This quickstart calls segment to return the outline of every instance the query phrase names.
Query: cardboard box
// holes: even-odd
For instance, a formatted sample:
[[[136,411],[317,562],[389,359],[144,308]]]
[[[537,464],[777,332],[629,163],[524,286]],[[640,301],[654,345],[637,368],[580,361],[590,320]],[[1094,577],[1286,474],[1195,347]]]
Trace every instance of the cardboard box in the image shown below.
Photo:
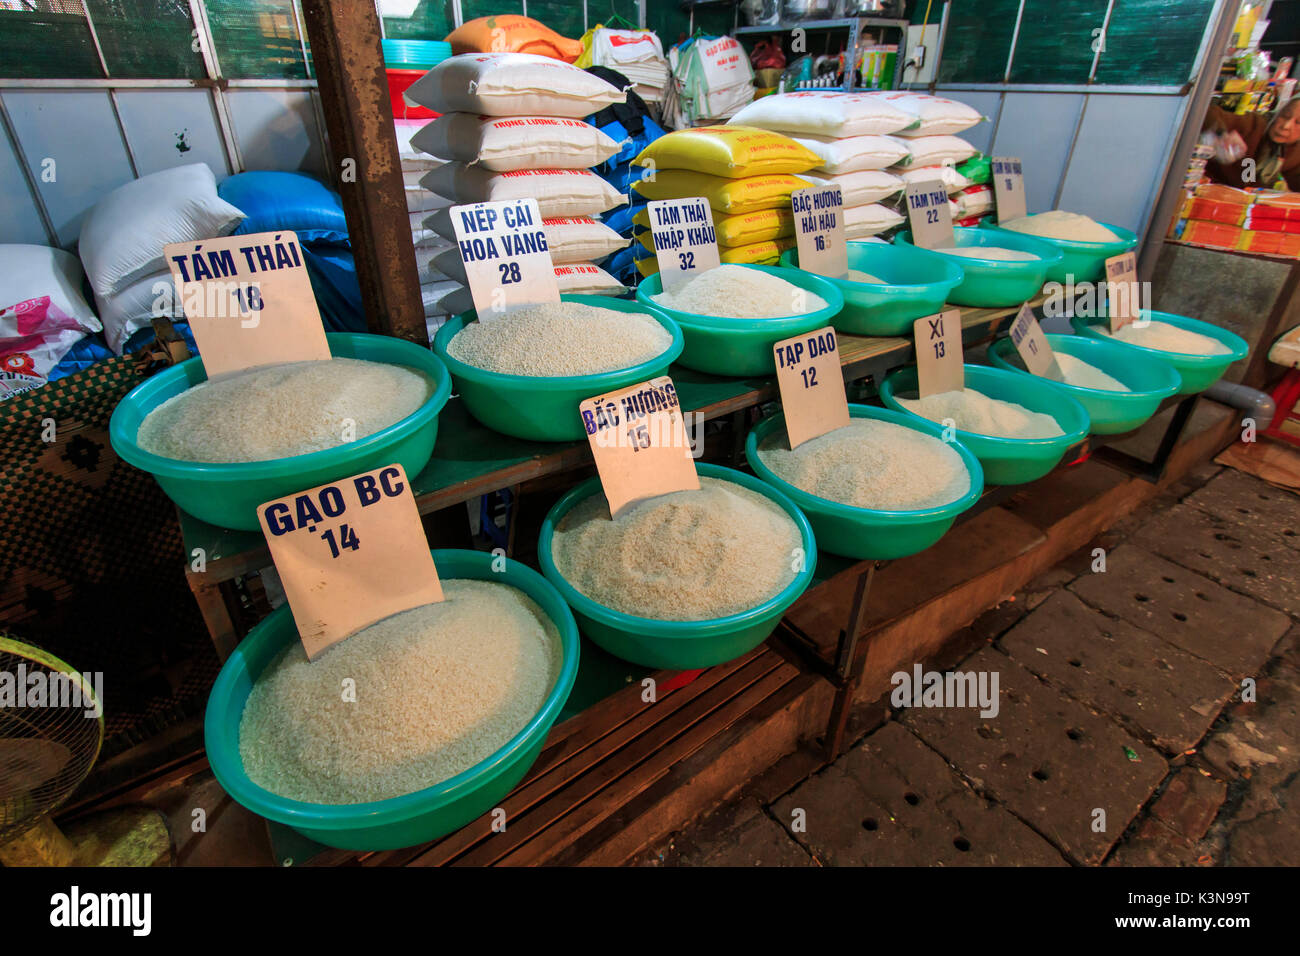
[[[1245,221],[1247,214],[1253,207],[1235,203],[1218,201],[1202,198],[1193,198],[1186,210],[1186,218],[1239,226]]]

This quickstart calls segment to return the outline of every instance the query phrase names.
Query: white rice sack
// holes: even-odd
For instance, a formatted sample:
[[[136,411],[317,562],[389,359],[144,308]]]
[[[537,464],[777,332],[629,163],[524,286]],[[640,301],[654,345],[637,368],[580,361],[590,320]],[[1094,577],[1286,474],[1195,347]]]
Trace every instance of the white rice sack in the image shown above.
[[[901,131],[916,121],[912,115],[879,98],[860,93],[807,90],[763,96],[745,107],[732,118],[730,123],[794,134],[841,138],[875,134],[889,134]]]
[[[950,165],[962,162],[974,155],[977,151],[972,145],[962,138],[951,135],[934,135],[917,137],[906,140],[905,145],[910,149],[910,155],[897,163],[902,167],[943,165]]]
[[[554,270],[561,294],[621,295],[628,290],[613,276],[601,268],[590,262],[555,265]]]
[[[146,175],[109,192],[88,213],[81,229],[78,251],[95,295],[104,297],[116,294],[138,279],[164,269],[163,246],[169,243],[188,242],[225,236],[236,229],[246,214],[217,196],[214,174],[205,163],[194,163]]]
[[[913,123],[898,132],[900,136],[911,137],[956,134],[975,126],[985,118],[978,111],[967,105],[954,100],[922,93],[905,91],[874,91],[861,95],[876,97],[912,117]]]
[[[994,190],[986,184],[981,184],[963,189],[955,195],[953,202],[954,207],[953,214],[953,219],[964,219],[982,216],[993,211],[994,205]]]
[[[170,270],[165,270],[145,277],[131,284],[115,295],[95,297],[102,319],[106,342],[116,354],[121,355],[127,341],[137,330],[151,326],[153,317],[164,317],[181,321],[186,317],[178,299]]]
[[[895,175],[880,170],[865,170],[845,174],[829,175],[802,173],[799,177],[821,186],[836,185],[840,187],[844,206],[849,207],[875,203],[902,192],[905,187],[904,181]]]
[[[421,179],[422,185],[457,204],[536,198],[542,218],[559,218],[581,216],[594,216],[626,203],[627,198],[602,178],[586,170],[528,169],[502,173],[493,173],[478,167],[454,161],[432,171]]]
[[[607,106],[626,102],[626,94],[592,74],[562,61],[539,55],[520,53],[468,53],[451,57],[438,64],[408,88],[405,95],[410,101],[440,113],[460,112],[490,116],[551,116],[579,118],[595,113]]]
[[[82,294],[82,269],[77,257],[61,249],[38,245],[18,244],[0,244],[0,308],[7,308],[28,300],[48,296],[52,305],[77,323],[82,330],[88,332],[98,331],[102,326]]]
[[[951,166],[938,165],[936,166],[910,167],[903,169],[895,169],[894,172],[906,183],[920,183],[932,181],[938,181],[942,183],[946,191],[951,195],[973,185],[971,181]]]
[[[905,164],[910,156],[908,143],[886,135],[865,135],[838,139],[822,137],[793,137],[799,143],[817,155],[822,161],[816,171],[832,175],[867,170],[880,170],[891,166]]]
[[[450,205],[449,200],[419,185],[409,186],[405,186],[406,206],[409,213],[419,212],[426,215],[437,209],[446,207]]]
[[[879,204],[868,204],[860,206],[844,208],[843,212],[845,235],[846,239],[851,240],[861,239],[873,236],[904,223],[904,217],[894,210]]]
[[[495,172],[544,167],[566,169],[583,169],[598,165],[616,154],[621,146],[602,131],[581,120],[561,117],[529,116],[491,117],[465,113],[447,113],[429,123],[412,138],[412,145],[436,157],[480,165]]]

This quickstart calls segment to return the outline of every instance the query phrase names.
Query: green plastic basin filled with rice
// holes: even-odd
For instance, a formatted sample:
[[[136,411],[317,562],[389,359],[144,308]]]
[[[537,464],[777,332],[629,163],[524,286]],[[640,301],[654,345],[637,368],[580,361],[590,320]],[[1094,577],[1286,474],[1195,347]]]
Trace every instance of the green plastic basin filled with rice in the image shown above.
[[[1050,267],[1046,279],[1064,284],[1071,281],[1075,283],[1098,281],[1104,279],[1105,259],[1125,253],[1136,247],[1139,238],[1131,231],[1109,223],[1096,223],[1116,234],[1116,240],[1103,242],[1080,241],[1020,232],[992,224],[989,219],[981,220],[979,227],[1000,235],[1024,236],[1029,235],[1037,241],[1048,244],[1061,252],[1063,259]]]
[[[833,324],[845,304],[841,292],[830,280],[800,270],[771,266],[726,264],[693,277],[689,285],[671,295],[692,295],[700,309],[711,309],[724,314],[682,310],[654,300],[663,292],[659,273],[644,279],[636,291],[637,301],[674,321],[681,329],[685,344],[678,363],[693,370],[726,377],[744,377],[776,374],[772,347],[777,341]],[[786,285],[777,285],[755,278],[753,274],[781,279]],[[824,305],[806,299],[807,294],[818,297]],[[808,311],[793,311],[802,304]],[[734,317],[737,312],[751,317]]]
[[[393,463],[401,464],[411,479],[424,469],[432,454],[437,434],[438,415],[449,397],[451,381],[444,364],[427,349],[396,337],[356,333],[327,333],[333,359],[354,359],[412,370],[427,379],[427,396],[415,409],[390,425],[351,441],[307,453],[256,460],[197,461],[161,455],[140,446],[141,423],[160,406],[208,380],[201,358],[193,358],[152,376],[129,392],[116,407],[110,421],[110,437],[114,450],[123,460],[153,475],[169,498],[182,510],[217,527],[251,531],[260,529],[256,509],[263,503],[308,488]],[[270,406],[255,402],[243,410],[251,420],[212,423],[229,426],[223,434],[238,439],[241,448],[255,446],[264,432],[292,441],[296,432],[285,403],[293,400],[292,382],[280,405]],[[230,378],[230,388],[251,374],[273,375],[292,366],[279,366],[274,369],[256,369]],[[212,440],[206,429],[191,426],[183,437],[199,443]],[[372,404],[389,396],[353,390],[354,401]],[[332,399],[339,397],[318,377],[314,384]],[[310,415],[317,409],[303,409],[297,414]],[[219,407],[212,413],[229,418]]]
[[[435,334],[432,351],[447,365],[457,392],[472,415],[485,426],[506,435],[537,441],[571,441],[586,438],[578,409],[582,400],[662,375],[683,351],[682,330],[669,318],[634,301],[603,296],[574,294],[561,296],[561,305],[603,311],[595,312],[550,307],[478,321],[474,310],[450,318]],[[567,369],[605,369],[565,375]],[[463,331],[473,339],[453,342]]]
[[[534,763],[573,686],[578,667],[579,639],[573,616],[554,588],[539,573],[511,559],[498,571],[491,554],[468,551],[433,551],[434,560],[445,593],[456,581],[500,583],[523,593],[553,626],[556,646],[551,687],[537,691],[542,703],[503,744],[458,773],[396,796],[363,802],[316,802],[286,797],[253,781],[241,751],[241,726],[256,684],[273,669],[282,654],[294,654],[299,638],[289,606],[278,608],[247,635],[223,666],[209,696],[204,723],[206,755],[217,781],[238,804],[326,846],[359,851],[384,850],[416,845],[449,834],[498,806]],[[353,760],[388,760],[379,748],[420,747],[423,741],[402,738],[403,720],[430,720],[423,705],[415,716],[402,712],[399,701],[391,702],[393,727],[379,739],[340,733],[347,745],[361,748]],[[469,722],[451,708],[467,706],[459,694],[441,719],[462,721],[456,726],[467,734],[481,732],[482,722]],[[347,642],[362,639],[362,632],[327,650],[315,661],[297,665],[311,668],[328,664],[331,655],[345,652]],[[343,706],[360,707],[370,684],[362,661],[356,670],[357,702]],[[308,729],[316,718],[327,720],[324,703],[299,716]],[[474,657],[474,642],[487,639],[486,633],[468,634],[462,652]],[[477,663],[472,659],[449,680],[470,680]],[[415,679],[399,666],[395,678],[400,696],[400,681]],[[473,753],[473,743],[453,743],[462,753]],[[303,741],[303,748],[331,745],[329,741]],[[377,785],[374,773],[366,773],[368,785]],[[393,688],[385,687],[386,701],[393,696]]]
[[[1071,324],[1080,335],[1113,343],[1134,355],[1165,362],[1173,367],[1180,377],[1179,394],[1192,394],[1201,392],[1220,379],[1232,363],[1246,357],[1249,352],[1249,344],[1236,334],[1207,322],[1179,315],[1151,310],[1141,310],[1141,321],[1152,323],[1145,331],[1136,323],[1121,330],[1120,339],[1109,335],[1109,317],[1071,317]],[[1128,335],[1142,341],[1149,333],[1158,337],[1159,344],[1172,344],[1174,349],[1149,347],[1125,339]],[[1215,351],[1182,351],[1178,349],[1211,349]],[[1180,332],[1192,333],[1181,337]]]
[[[1139,356],[1115,343],[1074,335],[1048,333],[1045,337],[1054,353],[1082,362],[1113,378],[1128,390],[1087,386],[1067,381],[1061,382],[1039,377],[1079,401],[1088,412],[1091,432],[1095,434],[1120,434],[1140,427],[1154,414],[1163,400],[1177,393],[1181,378],[1168,362]],[[988,357],[994,367],[1030,375],[1010,338],[1002,338],[988,348]]]
[[[598,477],[570,489],[552,508],[542,524],[537,555],[542,572],[571,606],[583,634],[615,657],[649,667],[684,670],[708,667],[740,657],[762,643],[776,627],[785,611],[808,588],[816,563],[816,541],[809,521],[789,497],[754,476],[718,465],[696,464],[702,489],[660,496],[631,505],[612,522]],[[578,584],[601,596],[600,602],[581,590],[568,575],[579,578]],[[609,605],[617,603],[644,613],[630,613]],[[728,613],[711,613],[722,606]]]
[[[1037,438],[1014,438],[954,428],[952,437],[977,457],[983,469],[985,482],[990,485],[1014,485],[1036,480],[1054,469],[1068,450],[1086,439],[1089,432],[1089,415],[1080,403],[1051,384],[1033,377],[1002,369],[966,364],[964,368],[965,388],[995,401],[1019,406],[1030,413],[1050,417],[1061,434]],[[896,370],[881,383],[880,396],[886,406],[925,420],[930,420],[902,404],[899,399],[915,400],[917,393],[917,371],[914,365]]]
[[[911,246],[896,246],[878,242],[851,242],[847,244],[848,267],[851,272],[864,273],[881,281],[875,282],[852,278],[830,280],[843,295],[845,306],[832,322],[838,331],[864,336],[893,336],[910,334],[914,320],[941,311],[950,293],[963,279],[963,270],[949,258],[927,254]],[[798,249],[792,249],[782,253],[780,265],[798,269]]]
[[[787,495],[807,515],[822,551],[862,560],[883,560],[904,557],[929,548],[949,530],[958,515],[975,505],[983,490],[983,470],[974,454],[958,442],[943,443],[941,426],[902,412],[870,406],[850,404],[850,419],[887,423],[932,438],[940,448],[950,449],[953,462],[935,462],[932,452],[922,464],[901,457],[883,470],[877,480],[897,482],[890,491],[904,494],[919,481],[930,479],[937,465],[954,465],[953,479],[965,482],[965,489],[944,502],[921,508],[895,509],[858,507],[808,492],[777,474],[759,453],[774,435],[785,436],[785,414],[774,415],[758,423],[747,436],[746,457],[757,476]],[[885,435],[864,437],[860,444],[873,456],[880,453]],[[787,448],[786,439],[779,436],[780,448]],[[855,475],[853,485],[860,483],[864,476]],[[828,481],[834,481],[834,473],[827,475]]]
[[[1008,249],[1012,255],[1034,257],[1026,259],[1002,259],[985,257],[978,254],[952,254],[939,250],[920,250],[959,265],[963,273],[963,279],[948,295],[948,303],[959,306],[996,308],[1016,306],[1039,295],[1050,271],[1063,260],[1063,252],[1040,240],[1003,231],[996,232],[976,227],[954,227],[955,248],[965,250]],[[901,232],[893,238],[896,245],[914,248],[910,232]],[[1006,254],[990,252],[986,256]]]

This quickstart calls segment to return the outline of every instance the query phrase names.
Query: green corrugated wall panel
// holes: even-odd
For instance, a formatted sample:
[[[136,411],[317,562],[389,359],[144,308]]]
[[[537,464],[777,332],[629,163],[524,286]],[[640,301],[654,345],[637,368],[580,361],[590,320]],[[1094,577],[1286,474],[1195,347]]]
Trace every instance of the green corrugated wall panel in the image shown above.
[[[940,83],[1000,83],[1003,79],[1020,0],[990,0],[979,5],[957,3],[950,9],[948,30],[939,68]]]
[[[1101,58],[1096,76],[1097,83],[1120,84],[1136,82],[1158,85],[1180,85],[1191,79],[1196,54],[1214,6],[1213,0],[1116,0],[1106,40],[1106,48]]]

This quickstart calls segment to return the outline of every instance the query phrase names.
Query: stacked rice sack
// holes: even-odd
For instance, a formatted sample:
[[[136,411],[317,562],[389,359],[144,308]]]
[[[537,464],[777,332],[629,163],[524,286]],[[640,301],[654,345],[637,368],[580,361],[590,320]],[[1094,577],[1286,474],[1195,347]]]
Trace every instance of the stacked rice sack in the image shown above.
[[[978,152],[969,142],[957,135],[984,120],[980,113],[967,105],[951,99],[907,91],[878,91],[870,94],[910,115],[914,122],[897,134],[908,144],[909,156],[891,169],[905,181],[941,181],[948,190],[953,221],[959,225],[971,224],[992,209],[991,190],[974,188],[978,184],[958,170],[958,165],[970,161]]]
[[[423,221],[434,212],[450,205],[449,200],[423,187],[419,182],[423,177],[444,164],[444,160],[428,155],[412,144],[413,137],[430,121],[423,119],[396,119],[395,126],[408,212],[426,321],[431,336],[446,317],[437,304],[443,297],[460,286],[452,277],[442,273],[433,266],[433,260],[441,253],[453,248],[454,244],[425,226]]]
[[[106,193],[83,219],[77,250],[91,287],[108,346],[120,356],[134,334],[150,327],[153,317],[180,319],[184,316],[163,251],[164,245],[227,236],[236,230],[245,218],[244,211],[218,196],[214,174],[206,164],[196,162],[143,176]]]
[[[668,56],[672,79],[663,102],[663,114],[666,124],[679,129],[726,120],[754,99],[754,73],[747,54],[737,40],[729,36],[703,36],[689,39],[670,49]]]
[[[601,66],[618,71],[630,81],[632,91],[648,103],[661,104],[670,76],[670,69],[657,34],[648,30],[623,30],[596,26],[591,32],[589,53],[576,61],[578,66]]]
[[[781,253],[795,245],[791,193],[815,184],[799,175],[819,164],[818,156],[786,135],[757,128],[727,125],[672,132],[648,145],[633,162],[644,170],[643,178],[633,186],[638,194],[651,201],[703,196],[711,205],[721,262],[738,264],[776,264]],[[638,235],[644,255],[636,264],[643,277],[658,272],[648,212],[641,212],[633,221],[645,230]]]
[[[889,168],[906,161],[910,154],[908,143],[894,135],[915,121],[912,116],[874,96],[821,90],[808,90],[764,96],[739,112],[731,123],[783,132],[815,156],[818,164],[800,176],[812,185],[838,185],[842,189],[846,238],[854,241],[876,236],[900,225],[905,218],[887,203],[899,196],[905,187],[904,181]]]
[[[448,205],[532,198],[537,200],[561,293],[621,294],[625,287],[592,261],[623,247],[627,241],[597,220],[601,214],[625,203],[627,198],[590,170],[618,152],[619,144],[580,118],[626,99],[625,94],[600,78],[554,58],[520,53],[486,53],[453,56],[434,67],[407,90],[408,99],[442,114],[412,136],[411,146],[443,161],[420,178],[419,185],[446,200]],[[442,208],[423,220],[424,226],[449,244],[432,259],[431,268],[457,281],[457,287],[439,299],[438,310],[450,314],[472,308],[449,212]]]

